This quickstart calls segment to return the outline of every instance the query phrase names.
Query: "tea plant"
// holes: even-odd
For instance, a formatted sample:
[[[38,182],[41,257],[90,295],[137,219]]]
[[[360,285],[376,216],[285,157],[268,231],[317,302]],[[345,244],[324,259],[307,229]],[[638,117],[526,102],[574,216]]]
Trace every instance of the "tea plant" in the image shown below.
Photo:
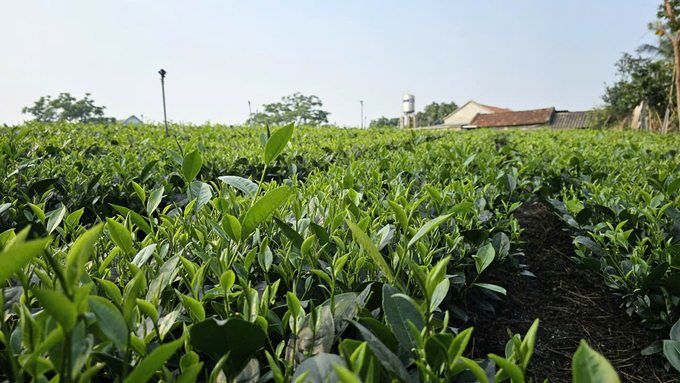
[[[284,126],[275,131],[219,127],[177,127],[178,139],[148,138],[146,133],[107,127],[33,124],[2,130],[2,181],[0,277],[4,296],[0,360],[3,379],[49,381],[275,382],[337,381],[470,382],[531,381],[530,361],[536,340],[537,320],[524,337],[513,333],[503,356],[489,355],[487,360],[471,360],[465,352],[473,328],[460,330],[468,318],[460,303],[465,298],[487,309],[507,291],[488,276],[490,268],[519,273],[523,270],[519,225],[512,212],[535,193],[550,191],[552,174],[564,164],[558,161],[543,169],[543,158],[531,149],[554,150],[546,141],[523,134],[512,136],[523,144],[510,149],[509,142],[490,132],[455,136],[437,132],[420,135],[405,131],[361,132]],[[574,355],[574,382],[618,382],[618,377],[607,361],[584,343]],[[609,237],[624,245],[627,235],[612,225]],[[552,200],[575,198],[576,192],[559,190]],[[649,240],[656,245],[665,237],[661,234]],[[657,205],[651,216],[662,217]]]

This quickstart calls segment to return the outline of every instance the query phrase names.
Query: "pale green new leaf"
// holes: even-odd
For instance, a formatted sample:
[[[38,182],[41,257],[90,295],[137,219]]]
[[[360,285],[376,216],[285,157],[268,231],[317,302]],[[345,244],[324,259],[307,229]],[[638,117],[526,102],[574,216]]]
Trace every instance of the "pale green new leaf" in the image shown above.
[[[185,156],[182,162],[182,169],[184,177],[187,182],[191,182],[197,176],[201,169],[202,165],[202,160],[200,152],[196,150]]]
[[[183,335],[182,337],[176,340],[158,347],[142,360],[139,363],[125,380],[124,383],[144,383],[153,377],[153,376],[178,349],[183,345],[185,338]]]
[[[407,247],[411,246],[435,228],[442,224],[445,221],[451,217],[453,213],[441,216],[440,216],[429,221],[424,224],[411,239],[408,244]]]
[[[61,324],[65,331],[71,331],[77,320],[78,311],[75,304],[62,293],[56,290],[40,289],[33,289],[33,293],[41,303],[43,307],[57,322]]]
[[[148,215],[151,215],[156,209],[159,205],[163,197],[164,189],[162,188],[158,188],[153,191],[150,195],[147,203],[146,210]]]
[[[364,231],[348,219],[344,220],[349,227],[355,239],[387,278],[390,283],[393,283],[394,275],[390,267],[378,250],[372,241]]]
[[[6,280],[16,272],[20,270],[28,264],[35,257],[43,252],[45,247],[50,240],[49,238],[44,238],[26,242],[14,241],[11,246],[0,253],[0,284]]]
[[[286,145],[292,137],[294,129],[294,123],[291,123],[279,129],[272,134],[267,141],[265,148],[264,155],[264,161],[265,165],[269,165],[272,161],[278,157],[285,148]]]
[[[257,226],[273,213],[279,207],[284,204],[289,197],[293,189],[287,186],[286,186],[282,186],[270,191],[261,198],[248,210],[242,223],[242,227],[241,238],[245,238],[257,228]]]
[[[581,340],[581,344],[573,358],[572,371],[574,383],[620,383],[618,375],[610,363],[601,355],[588,346],[585,340]]]
[[[48,234],[51,234],[61,222],[66,212],[66,207],[62,204],[60,208],[59,208],[50,215],[47,225],[46,230]]]
[[[132,237],[130,232],[124,225],[113,220],[107,217],[107,227],[111,238],[118,247],[126,253],[129,254],[133,251],[133,244]]]
[[[88,230],[78,238],[71,248],[66,258],[66,279],[68,284],[70,285],[79,280],[80,273],[84,271],[85,265],[90,258],[97,241],[100,237],[104,225],[100,223]]]

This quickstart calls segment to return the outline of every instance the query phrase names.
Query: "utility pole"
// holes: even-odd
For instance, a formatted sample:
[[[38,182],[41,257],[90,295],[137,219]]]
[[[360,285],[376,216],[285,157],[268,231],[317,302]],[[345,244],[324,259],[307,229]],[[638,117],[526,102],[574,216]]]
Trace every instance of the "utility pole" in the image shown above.
[[[360,101],[361,107],[361,118],[360,123],[362,130],[364,126],[363,109],[363,100]]]
[[[163,69],[162,69],[158,72],[161,76],[162,90],[163,99],[164,119],[166,137],[169,137],[169,133],[167,124],[166,103],[165,98],[164,83],[164,79],[167,72]]]
[[[246,125],[250,125],[251,124],[252,112],[251,107],[251,103],[249,99],[248,103],[249,113],[248,124]]]

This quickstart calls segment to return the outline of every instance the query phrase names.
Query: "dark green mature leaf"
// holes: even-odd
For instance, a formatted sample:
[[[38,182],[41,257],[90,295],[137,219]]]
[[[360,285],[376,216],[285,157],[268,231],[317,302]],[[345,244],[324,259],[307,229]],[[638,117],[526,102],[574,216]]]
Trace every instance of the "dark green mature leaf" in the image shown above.
[[[276,224],[282,231],[285,236],[292,241],[295,246],[300,249],[304,241],[302,237],[298,232],[286,223],[282,221],[275,217],[274,216],[274,220]]]
[[[642,284],[640,291],[641,294],[646,294],[649,289],[656,284],[660,283],[665,274],[668,269],[669,265],[666,261],[656,267],[647,275]]]
[[[674,341],[679,341],[680,343],[680,320],[678,320],[672,327],[670,331],[670,339]]]
[[[183,158],[182,165],[182,169],[183,175],[186,181],[189,182],[193,181],[200,171],[202,166],[202,158],[200,153],[198,150],[194,150]]]
[[[680,372],[680,341],[674,340],[663,340],[663,351],[665,356],[671,364],[676,370]]]
[[[337,355],[325,353],[321,353],[304,361],[298,366],[291,380],[297,383],[314,383],[318,382],[331,383],[335,383],[340,381],[338,376],[333,367],[333,363],[345,367],[346,365],[344,359]],[[297,382],[296,379],[300,378],[303,374],[308,372],[308,373],[304,380]]]
[[[422,225],[417,232],[411,239],[408,243],[407,247],[409,247],[415,243],[428,233],[451,217],[454,213],[444,215],[440,216],[429,221]]]
[[[212,197],[212,192],[211,187],[207,184],[199,181],[191,182],[189,190],[190,190],[190,198],[196,199],[195,210],[199,210],[209,202]]]
[[[417,329],[421,330],[424,326],[424,321],[422,316],[418,309],[408,300],[403,297],[396,288],[386,284],[383,287],[383,309],[386,321],[391,328],[396,338],[405,350],[410,351],[415,348],[417,348],[417,344],[409,322],[413,323]]]
[[[609,362],[600,354],[590,348],[583,339],[580,346],[574,355],[572,369],[574,383],[619,383],[620,381],[616,372]]]
[[[235,373],[240,371],[254,353],[265,345],[266,341],[266,337],[263,331],[255,324],[236,318],[232,318],[225,320],[217,320],[212,318],[193,325],[190,330],[192,347],[211,356],[217,361],[225,354],[229,353],[229,357],[226,362],[231,372]]]
[[[574,239],[574,243],[583,245],[594,254],[598,256],[598,257],[602,257],[605,256],[604,250],[595,242],[590,238],[588,237],[582,236],[578,236]]]
[[[377,357],[384,368],[391,373],[402,382],[410,382],[410,377],[406,369],[397,356],[391,351],[368,329],[355,320],[350,320],[348,321],[358,329],[362,337],[368,344],[373,354]]]
[[[668,206],[664,211],[665,214],[670,218],[677,223],[680,223],[680,212],[679,212],[672,206]]]
[[[279,129],[271,135],[267,141],[265,148],[264,155],[264,161],[265,165],[268,165],[282,153],[286,145],[292,137],[294,129],[294,123],[291,123]]]
[[[492,244],[488,244],[478,250],[477,254],[473,256],[475,260],[476,269],[478,274],[481,274],[493,261],[495,257],[495,250]]]
[[[270,191],[261,198],[248,210],[242,223],[242,230],[241,237],[245,238],[253,232],[261,222],[274,213],[275,210],[285,203],[291,194],[293,189],[287,186],[282,186]]]
[[[121,350],[125,351],[127,347],[129,335],[129,330],[121,313],[115,305],[105,298],[98,296],[91,296],[87,298],[90,310],[95,314],[100,331]]]
[[[20,270],[28,264],[34,258],[43,252],[45,247],[50,240],[49,238],[44,238],[27,242],[19,241],[15,241],[11,246],[0,253],[0,284],[4,282],[16,272]],[[28,232],[28,227],[23,231]],[[19,235],[25,237],[25,234]]]
[[[242,177],[234,176],[222,176],[217,179],[243,192],[247,195],[253,197],[257,194],[258,189],[258,185],[254,182],[248,179]]]
[[[125,380],[124,383],[144,383],[148,381],[182,345],[186,337],[182,336],[181,338],[158,347],[142,360],[139,363]]]

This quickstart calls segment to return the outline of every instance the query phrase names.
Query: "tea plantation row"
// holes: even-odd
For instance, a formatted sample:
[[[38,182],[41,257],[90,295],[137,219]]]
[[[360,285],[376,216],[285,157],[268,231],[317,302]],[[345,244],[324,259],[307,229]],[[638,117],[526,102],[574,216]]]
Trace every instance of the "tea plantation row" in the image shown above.
[[[45,381],[286,382],[358,382],[529,381],[538,320],[525,335],[515,334],[508,340],[505,355],[473,361],[465,351],[471,336],[464,300],[487,308],[507,293],[487,272],[495,268],[531,276],[522,261],[521,228],[512,213],[531,197],[541,199],[558,213],[575,238],[577,261],[602,275],[630,312],[652,329],[668,328],[670,336],[647,351],[664,353],[673,367],[680,368],[680,325],[676,325],[680,295],[680,177],[679,138],[607,131],[457,132],[366,131],[286,126],[279,128],[176,126],[171,138],[165,138],[160,127],[25,124],[0,130],[0,278],[4,296],[0,357],[0,379]],[[619,381],[606,359],[583,343],[574,357],[574,381]]]

